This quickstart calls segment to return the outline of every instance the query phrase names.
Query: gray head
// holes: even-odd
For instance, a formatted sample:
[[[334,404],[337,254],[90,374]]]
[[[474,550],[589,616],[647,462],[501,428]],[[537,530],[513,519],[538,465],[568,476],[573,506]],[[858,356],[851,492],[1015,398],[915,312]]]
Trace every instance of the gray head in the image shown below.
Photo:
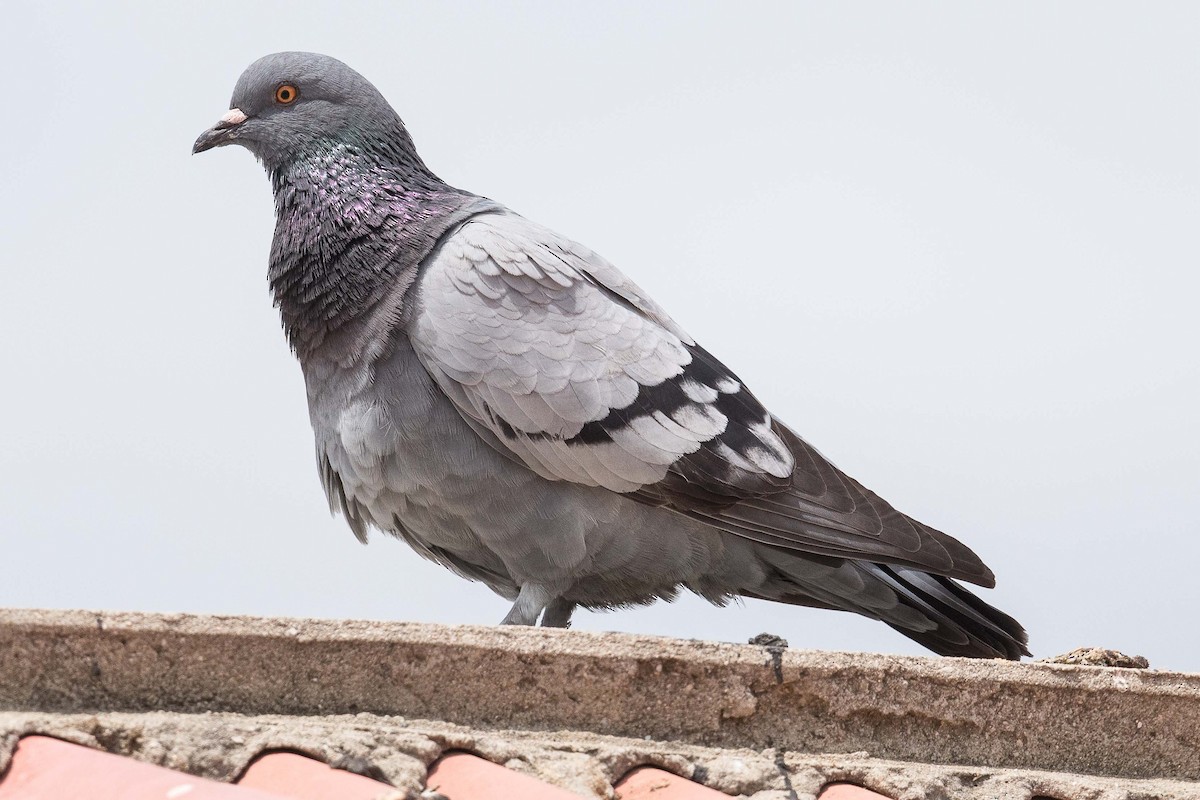
[[[193,154],[228,144],[239,144],[250,150],[273,173],[299,156],[341,141],[354,144],[385,159],[397,159],[410,165],[421,163],[398,115],[370,82],[341,61],[321,54],[301,52],[280,52],[258,59],[244,71],[235,86],[229,112],[194,142]]]

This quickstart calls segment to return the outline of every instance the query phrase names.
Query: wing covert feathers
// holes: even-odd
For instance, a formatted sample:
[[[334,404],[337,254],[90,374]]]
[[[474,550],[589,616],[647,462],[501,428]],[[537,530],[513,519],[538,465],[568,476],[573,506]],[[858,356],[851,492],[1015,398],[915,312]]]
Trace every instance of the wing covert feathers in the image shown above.
[[[785,550],[884,562],[992,586],[994,576],[973,552],[959,542],[904,515],[831,464],[805,441],[774,419],[737,376],[696,343],[629,279],[601,257],[513,213],[476,215],[454,231],[428,259],[419,278],[417,311],[408,329],[420,361],[464,417],[544,478],[603,487],[680,513],[727,532]]]

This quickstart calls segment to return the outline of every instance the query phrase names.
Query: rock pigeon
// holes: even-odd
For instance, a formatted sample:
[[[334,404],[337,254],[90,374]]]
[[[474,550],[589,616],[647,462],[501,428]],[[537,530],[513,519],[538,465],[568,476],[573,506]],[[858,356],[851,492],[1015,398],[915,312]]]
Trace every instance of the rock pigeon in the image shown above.
[[[372,527],[402,539],[422,555],[515,601],[502,623],[567,627],[574,608],[607,609],[673,599],[683,587],[719,605],[739,596],[856,613],[881,621],[941,655],[1018,659],[1027,652],[1023,627],[964,588],[959,580],[992,587],[994,575],[971,550],[956,540],[903,514],[837,468],[766,409],[741,379],[685,332],[654,300],[602,256],[490,200],[446,184],[424,164],[399,116],[370,82],[336,58],[286,51],[262,57],[240,75],[228,113],[195,141],[194,154],[231,143],[248,148],[266,168],[275,194],[276,223],[268,270],[270,289],[304,376],[320,476],[332,511],[342,514],[361,541]]]

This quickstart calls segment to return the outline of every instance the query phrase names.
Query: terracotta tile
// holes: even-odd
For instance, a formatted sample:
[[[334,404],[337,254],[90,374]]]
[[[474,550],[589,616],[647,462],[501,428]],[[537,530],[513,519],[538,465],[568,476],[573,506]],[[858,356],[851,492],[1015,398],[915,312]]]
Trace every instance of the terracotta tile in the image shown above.
[[[664,770],[652,767],[638,767],[627,774],[614,786],[620,800],[727,800],[730,796]]]
[[[390,785],[340,769],[334,769],[323,762],[296,753],[276,752],[257,758],[238,781],[239,786],[263,790],[302,800],[327,800],[334,797],[344,800],[374,800],[404,796]]]
[[[887,796],[850,783],[835,783],[829,785],[822,790],[818,796],[818,800],[893,800]]]
[[[281,796],[213,781],[44,736],[27,736],[19,741],[8,772],[0,782],[0,800],[63,800],[67,798],[86,798],[90,800],[280,800]]]
[[[577,800],[580,796],[467,753],[453,753],[444,757],[435,764],[428,774],[426,784],[428,788],[436,790],[451,800],[511,800],[516,797],[525,800]]]

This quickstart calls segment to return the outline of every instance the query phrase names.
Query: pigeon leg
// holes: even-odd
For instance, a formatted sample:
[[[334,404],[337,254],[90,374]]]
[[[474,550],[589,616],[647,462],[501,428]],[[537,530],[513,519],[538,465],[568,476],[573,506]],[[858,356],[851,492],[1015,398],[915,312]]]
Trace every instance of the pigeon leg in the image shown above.
[[[560,597],[552,600],[546,608],[541,623],[542,627],[563,628],[569,628],[572,614],[576,606],[575,602],[567,601]]]
[[[555,593],[545,586],[540,584],[527,583],[522,586],[517,599],[512,607],[500,624],[505,625],[524,625],[529,626],[536,625],[538,618],[546,607],[555,597]]]

